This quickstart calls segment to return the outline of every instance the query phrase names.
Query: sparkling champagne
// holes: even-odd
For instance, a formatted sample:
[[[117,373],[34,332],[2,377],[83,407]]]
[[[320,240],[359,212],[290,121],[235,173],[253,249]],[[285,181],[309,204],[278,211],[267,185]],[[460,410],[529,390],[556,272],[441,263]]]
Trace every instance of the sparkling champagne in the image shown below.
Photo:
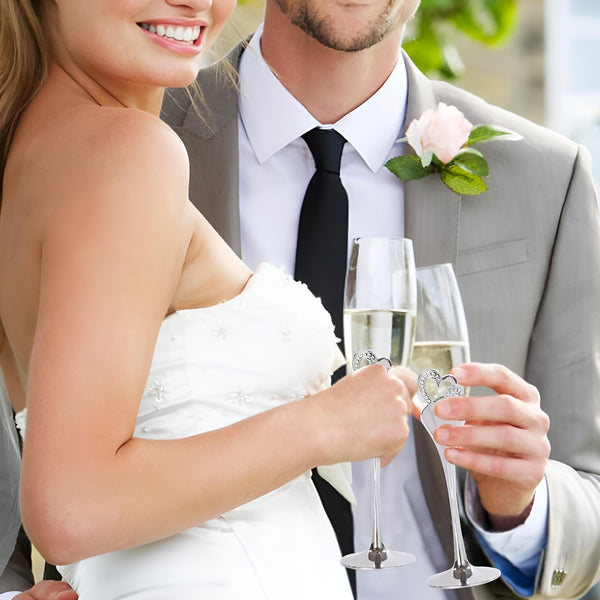
[[[433,368],[443,374],[447,374],[454,366],[468,362],[470,361],[469,344],[465,342],[449,341],[444,341],[422,342],[418,341],[413,344],[412,351],[409,363],[409,368],[417,374],[427,369]],[[420,398],[418,394],[413,398],[417,405],[420,405]],[[424,406],[418,406],[421,410]],[[466,388],[465,393],[469,393]]]
[[[346,356],[350,369],[353,355],[357,352],[363,350],[372,350],[378,358],[384,357],[389,358],[392,364],[406,366],[409,359],[415,331],[416,311],[346,309],[344,313],[344,332]]]

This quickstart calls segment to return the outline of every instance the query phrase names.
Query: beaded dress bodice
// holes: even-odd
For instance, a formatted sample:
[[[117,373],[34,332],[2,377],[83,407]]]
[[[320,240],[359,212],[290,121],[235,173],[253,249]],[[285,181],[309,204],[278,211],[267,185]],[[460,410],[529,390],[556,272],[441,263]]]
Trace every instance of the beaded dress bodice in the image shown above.
[[[343,361],[328,313],[304,285],[296,282],[271,265],[262,264],[238,296],[211,307],[177,311],[164,319],[159,331],[149,375],[139,406],[134,436],[152,439],[171,439],[187,437],[226,426],[279,405],[316,393],[329,385],[331,374]],[[267,494],[195,527],[149,544],[99,555],[59,568],[62,575],[77,590],[80,600],[232,600],[305,600],[309,598],[352,598],[335,537],[308,472]],[[347,497],[352,498],[347,465],[329,465],[318,470]]]

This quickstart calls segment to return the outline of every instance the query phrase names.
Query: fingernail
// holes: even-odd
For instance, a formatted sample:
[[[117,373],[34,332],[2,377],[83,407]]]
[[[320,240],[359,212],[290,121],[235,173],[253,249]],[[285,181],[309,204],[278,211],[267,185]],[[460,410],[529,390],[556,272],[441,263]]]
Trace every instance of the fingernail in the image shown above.
[[[452,369],[452,373],[457,380],[460,379],[464,378],[466,376],[466,372],[465,369],[458,367]]]
[[[449,448],[445,451],[445,455],[448,461],[455,461],[459,459],[460,455],[460,452],[455,448]]]
[[[447,429],[443,427],[441,427],[435,430],[435,437],[438,442],[443,442],[447,441],[449,437],[449,433]]]
[[[440,417],[445,418],[450,416],[451,414],[451,408],[448,402],[442,401],[443,402],[439,402],[436,408],[436,412]]]

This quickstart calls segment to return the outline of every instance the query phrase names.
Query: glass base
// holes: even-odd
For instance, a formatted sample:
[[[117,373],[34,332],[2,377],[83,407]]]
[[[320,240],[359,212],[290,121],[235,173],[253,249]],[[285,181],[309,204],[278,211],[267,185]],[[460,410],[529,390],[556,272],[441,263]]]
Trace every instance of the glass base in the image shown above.
[[[409,553],[390,550],[383,548],[378,550],[371,549],[366,551],[350,554],[343,556],[341,560],[341,564],[348,568],[360,570],[376,570],[403,567],[416,561],[415,556]]]
[[[472,587],[488,583],[500,577],[501,573],[498,569],[491,567],[483,567],[469,565],[465,567],[453,567],[443,572],[433,575],[427,579],[427,584],[433,588],[456,589],[466,587]]]

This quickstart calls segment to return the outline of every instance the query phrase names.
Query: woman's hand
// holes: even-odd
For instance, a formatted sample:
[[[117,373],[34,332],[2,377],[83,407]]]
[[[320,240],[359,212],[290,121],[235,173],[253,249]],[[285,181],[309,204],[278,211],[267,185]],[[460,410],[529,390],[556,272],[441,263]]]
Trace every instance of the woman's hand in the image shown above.
[[[28,590],[14,597],[14,600],[78,600],[78,595],[66,582],[58,581],[40,581]]]
[[[322,444],[327,464],[345,461],[359,461],[379,456],[383,465],[387,465],[402,448],[409,434],[408,419],[412,409],[411,397],[416,391],[416,376],[406,368],[394,367],[388,373],[383,365],[373,365],[351,373],[323,392],[306,400],[318,407],[318,428],[323,434]]]

